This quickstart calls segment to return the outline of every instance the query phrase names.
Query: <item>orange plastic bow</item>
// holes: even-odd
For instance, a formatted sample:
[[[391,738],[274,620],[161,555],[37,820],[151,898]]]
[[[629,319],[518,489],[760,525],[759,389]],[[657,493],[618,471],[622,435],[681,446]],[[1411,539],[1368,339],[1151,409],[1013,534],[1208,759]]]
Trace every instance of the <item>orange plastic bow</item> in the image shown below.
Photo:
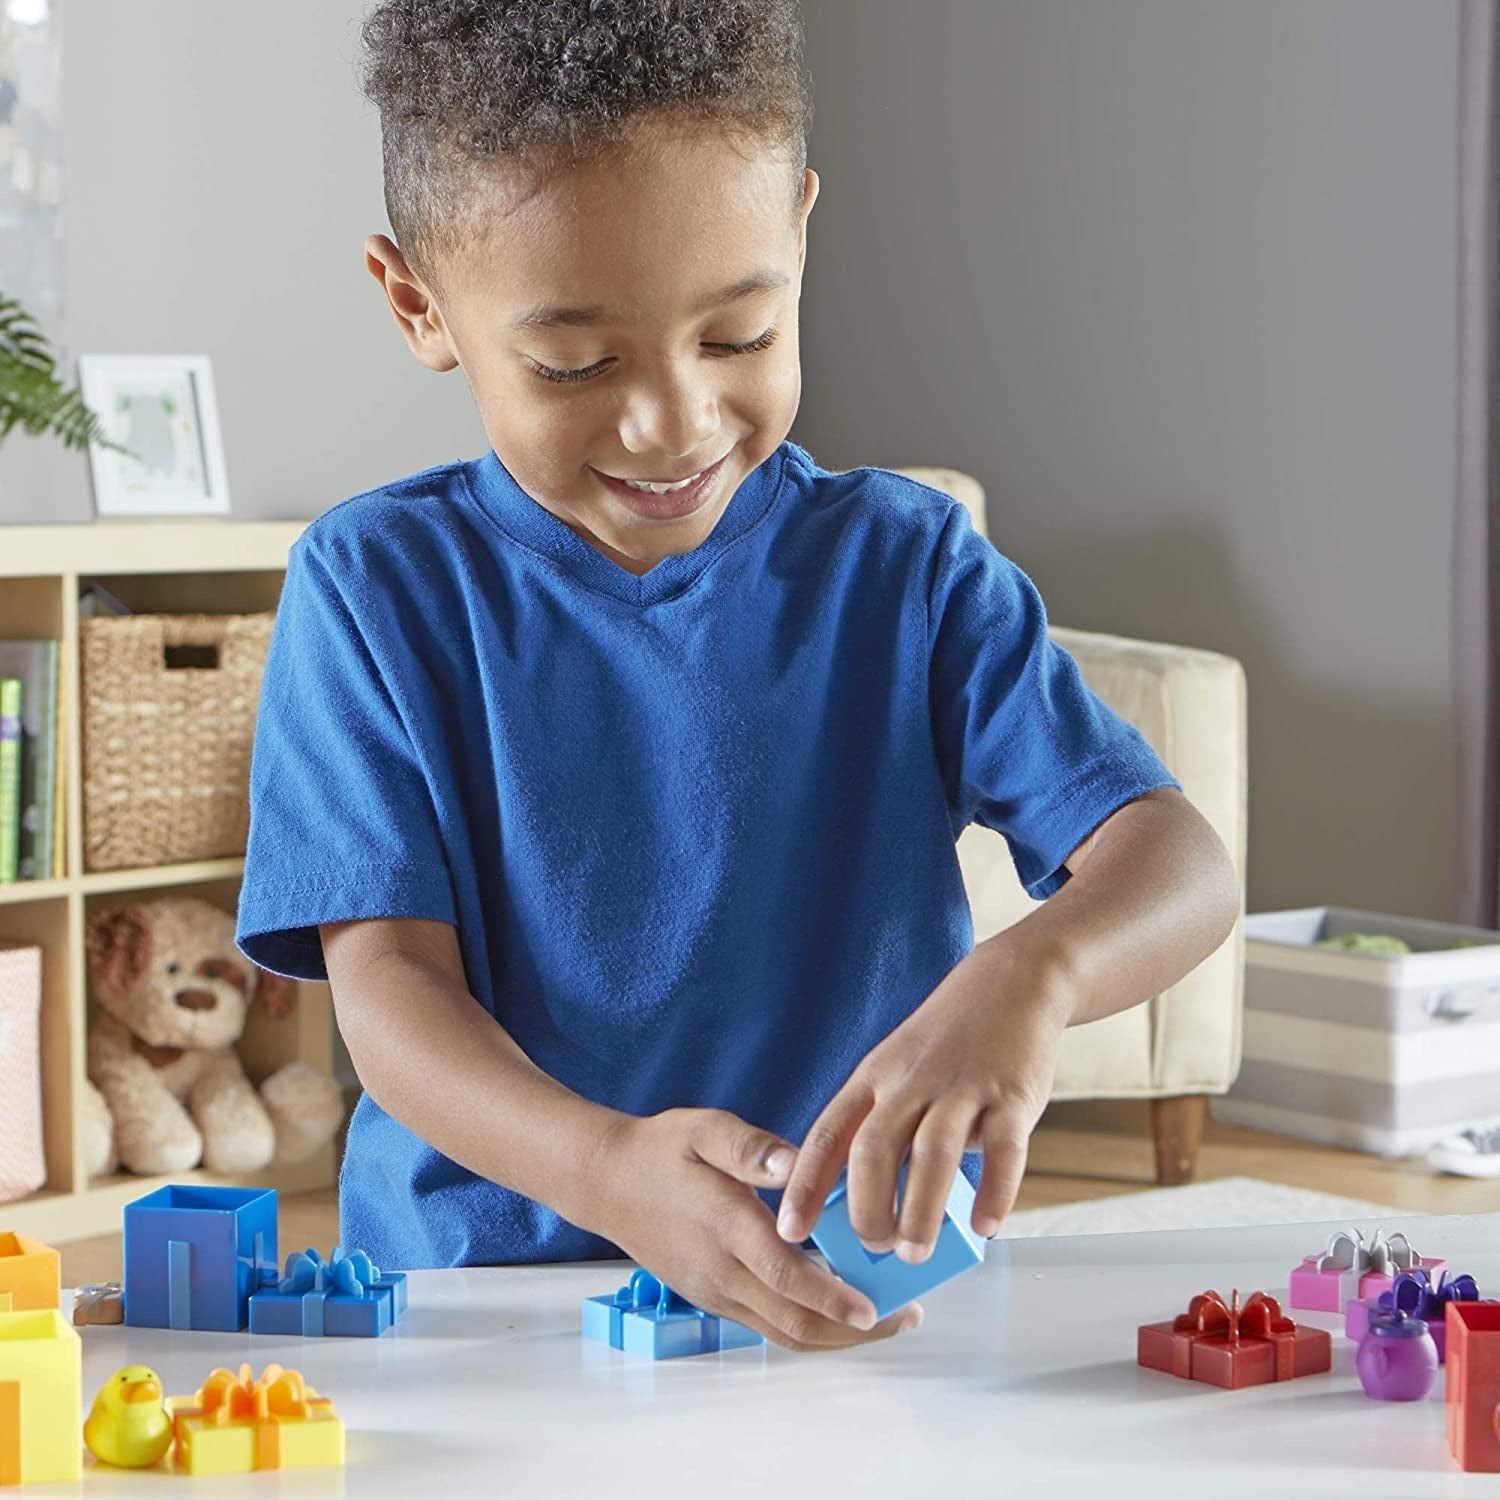
[[[254,1425],[256,1440],[256,1469],[280,1467],[280,1419],[309,1418],[314,1408],[329,1409],[330,1403],[305,1384],[300,1373],[273,1363],[267,1366],[259,1379],[253,1377],[250,1364],[241,1364],[237,1375],[222,1367],[214,1370],[196,1395],[194,1407],[176,1411],[178,1444],[182,1441],[181,1420],[190,1416],[219,1427],[246,1420]]]
[[[252,1379],[252,1366],[241,1363],[237,1376],[224,1368],[215,1369],[197,1394],[196,1404],[205,1420],[220,1426],[237,1419],[249,1419],[259,1423],[282,1417],[304,1418],[309,1415],[309,1394],[300,1372],[269,1364],[258,1379]]]

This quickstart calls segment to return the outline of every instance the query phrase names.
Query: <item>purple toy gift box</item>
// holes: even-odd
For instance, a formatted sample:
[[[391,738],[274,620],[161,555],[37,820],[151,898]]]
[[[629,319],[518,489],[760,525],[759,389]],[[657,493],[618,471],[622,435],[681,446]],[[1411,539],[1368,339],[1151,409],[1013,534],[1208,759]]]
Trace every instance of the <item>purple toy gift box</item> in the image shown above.
[[[1400,1230],[1388,1235],[1378,1229],[1368,1241],[1357,1228],[1336,1232],[1324,1253],[1307,1256],[1289,1275],[1289,1307],[1332,1312],[1344,1311],[1351,1300],[1376,1298],[1390,1289],[1396,1276],[1402,1272],[1422,1269],[1433,1274],[1447,1269],[1446,1259],[1420,1257]]]
[[[1373,1317],[1396,1311],[1428,1323],[1440,1364],[1446,1361],[1446,1312],[1448,1302],[1490,1300],[1480,1298],[1475,1278],[1467,1274],[1451,1277],[1443,1271],[1435,1283],[1426,1269],[1419,1269],[1398,1274],[1391,1289],[1376,1297],[1352,1300],[1346,1306],[1345,1336],[1356,1341],[1363,1340]]]

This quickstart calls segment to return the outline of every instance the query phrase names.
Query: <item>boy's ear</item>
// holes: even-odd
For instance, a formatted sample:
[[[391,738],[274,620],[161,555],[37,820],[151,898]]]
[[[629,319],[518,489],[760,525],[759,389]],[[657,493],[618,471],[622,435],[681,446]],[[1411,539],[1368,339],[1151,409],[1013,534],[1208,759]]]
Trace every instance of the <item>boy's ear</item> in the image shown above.
[[[384,291],[396,322],[414,356],[428,368],[441,372],[457,367],[459,362],[452,348],[441,313],[426,286],[408,266],[399,248],[385,235],[373,234],[365,241],[365,265]]]
[[[820,179],[814,170],[806,168],[804,178],[804,193],[799,226],[799,271],[804,267],[807,244],[807,221],[820,189]]]

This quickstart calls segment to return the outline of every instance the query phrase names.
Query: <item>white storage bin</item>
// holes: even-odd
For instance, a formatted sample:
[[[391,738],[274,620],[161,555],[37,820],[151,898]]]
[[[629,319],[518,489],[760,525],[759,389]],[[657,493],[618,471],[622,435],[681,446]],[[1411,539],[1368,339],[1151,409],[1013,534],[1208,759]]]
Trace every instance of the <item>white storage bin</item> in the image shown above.
[[[1412,1155],[1463,1128],[1500,1124],[1500,932],[1330,906],[1250,915],[1244,921],[1246,963],[1242,1069],[1228,1095],[1211,1102],[1215,1119],[1386,1156]],[[1315,947],[1317,940],[1351,933],[1385,934],[1402,939],[1413,948],[1412,954],[1389,957]],[[1454,949],[1453,942],[1477,938],[1484,946]]]
[[[44,1185],[46,1174],[43,1146],[39,1026],[42,989],[42,951],[38,946],[0,942],[0,1203],[28,1195]]]

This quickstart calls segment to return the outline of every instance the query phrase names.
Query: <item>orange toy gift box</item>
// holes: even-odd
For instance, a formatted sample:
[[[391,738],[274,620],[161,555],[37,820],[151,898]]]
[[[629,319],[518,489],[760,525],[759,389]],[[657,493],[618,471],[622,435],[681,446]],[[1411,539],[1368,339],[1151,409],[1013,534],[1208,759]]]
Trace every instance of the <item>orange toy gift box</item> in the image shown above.
[[[1241,1308],[1237,1290],[1227,1306],[1219,1293],[1210,1290],[1193,1298],[1187,1313],[1170,1322],[1141,1326],[1138,1330],[1138,1363],[1145,1367],[1231,1389],[1325,1372],[1331,1368],[1331,1338],[1327,1331],[1300,1326],[1282,1315],[1278,1301],[1262,1292],[1255,1292]]]
[[[1446,1313],[1447,1419],[1450,1452],[1463,1469],[1471,1471],[1500,1471],[1500,1302],[1449,1302]]]
[[[60,1301],[60,1256],[58,1251],[23,1234],[0,1231],[0,1312],[38,1311],[58,1308]]]

